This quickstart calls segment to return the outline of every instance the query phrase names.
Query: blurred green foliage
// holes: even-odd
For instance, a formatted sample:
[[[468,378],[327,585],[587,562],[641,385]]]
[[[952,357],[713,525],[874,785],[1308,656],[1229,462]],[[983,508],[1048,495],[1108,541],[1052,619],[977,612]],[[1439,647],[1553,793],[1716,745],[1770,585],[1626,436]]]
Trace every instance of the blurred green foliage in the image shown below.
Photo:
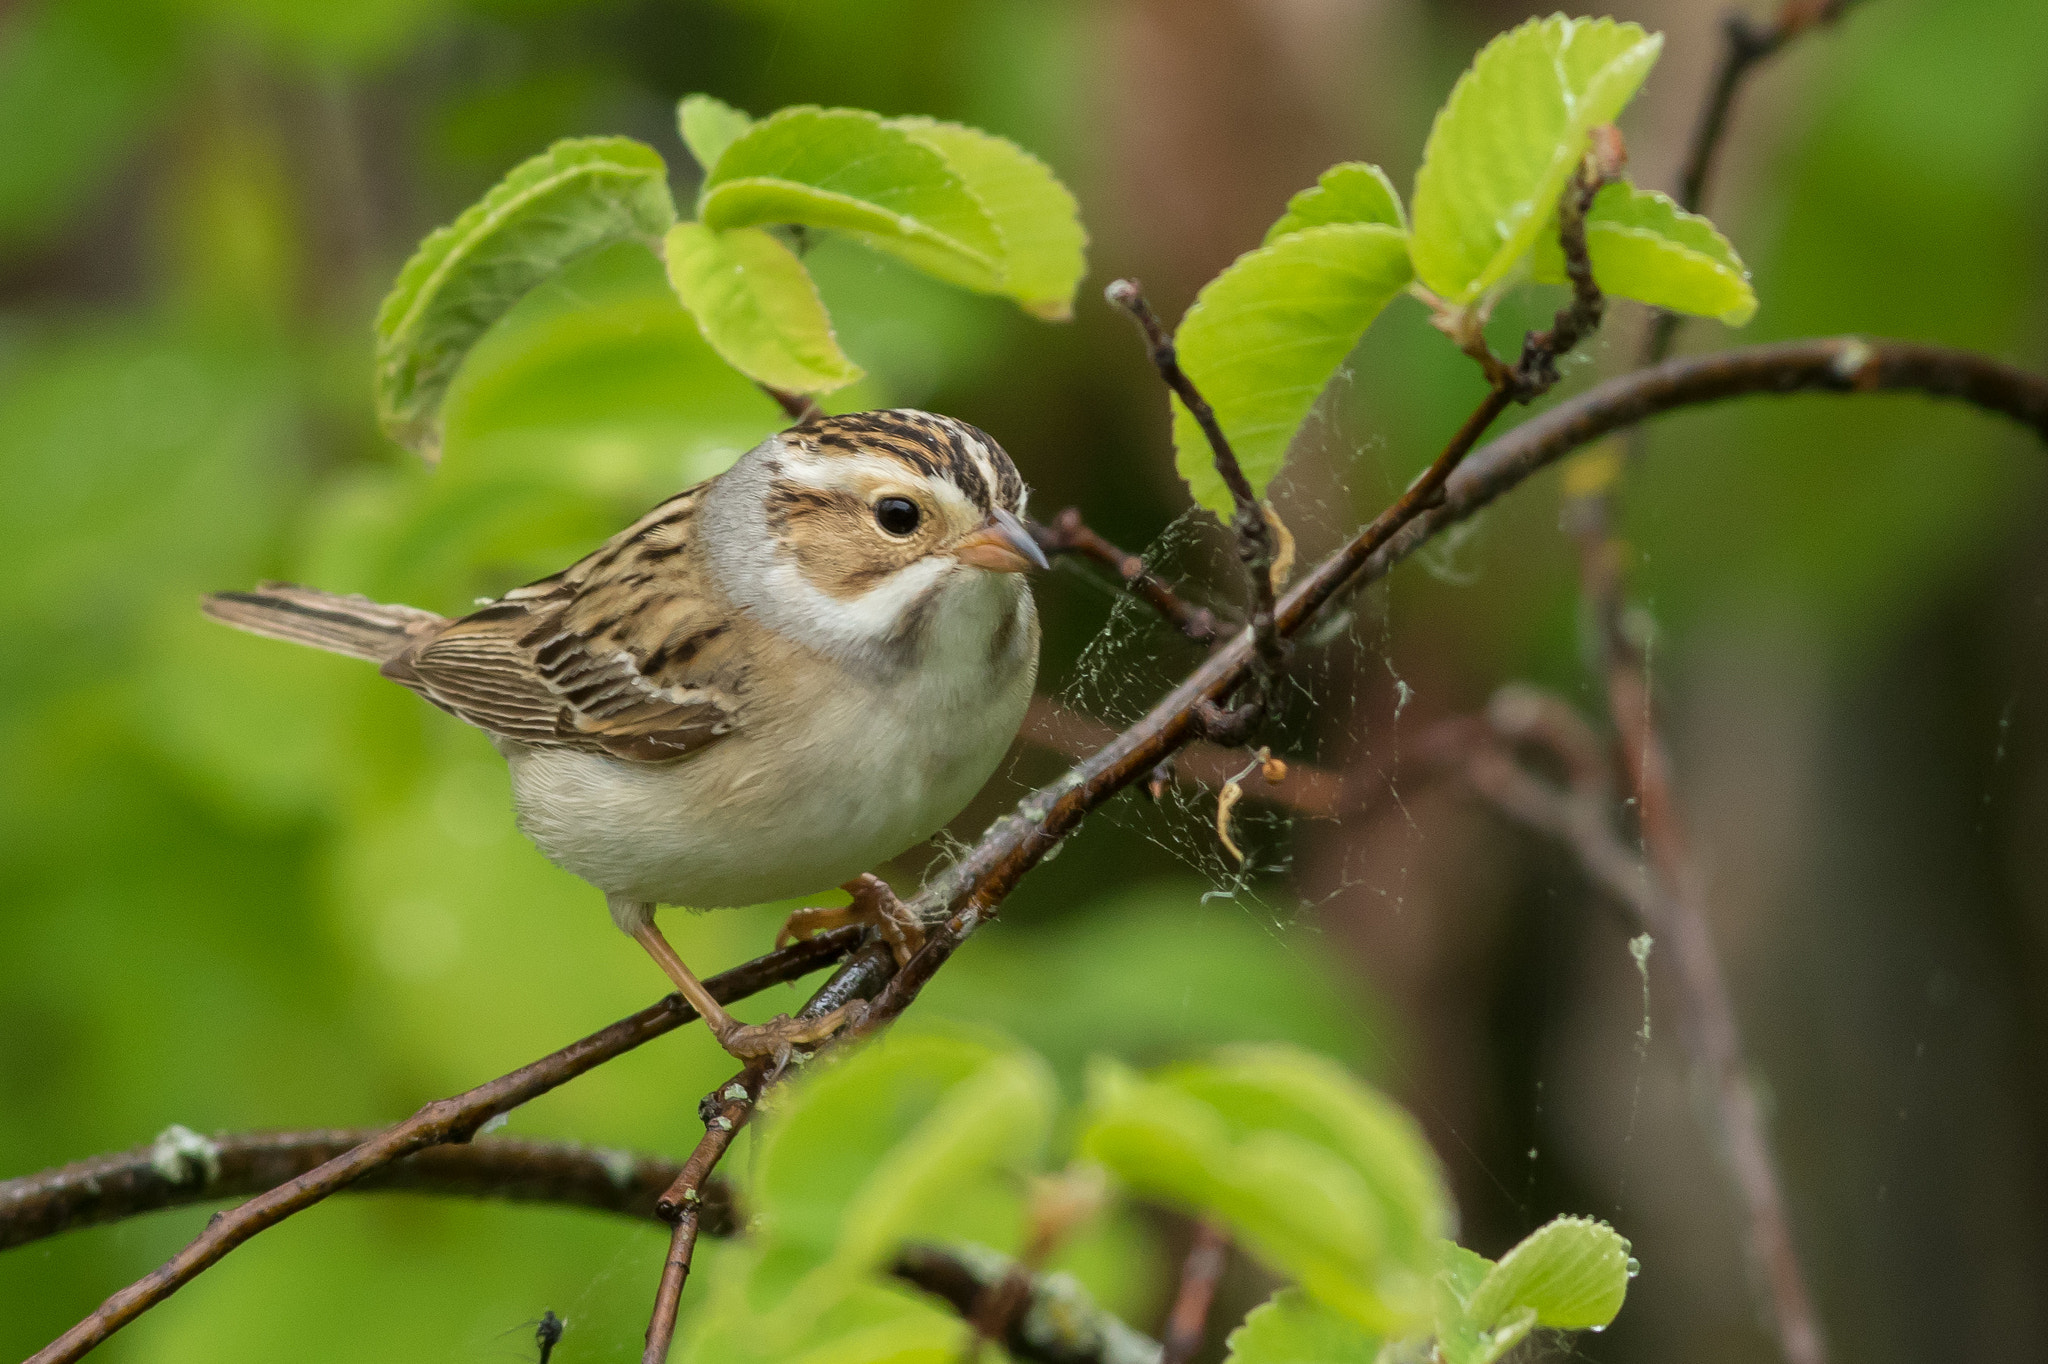
[[[450,393],[445,462],[431,473],[374,431],[371,310],[413,243],[557,136],[632,134],[688,176],[673,102],[700,89],[752,110],[813,101],[964,120],[1039,151],[1080,193],[1102,275],[1146,272],[1164,227],[1115,204],[1132,146],[1102,134],[1115,15],[1077,0],[698,0],[661,6],[612,0],[38,0],[0,18],[0,528],[13,568],[0,582],[0,1175],[144,1142],[173,1121],[199,1130],[381,1122],[515,1066],[645,1004],[663,987],[583,885],[549,867],[511,828],[502,766],[483,740],[354,663],[235,635],[198,618],[198,594],[275,575],[446,611],[556,568],[661,496],[716,469],[777,424],[776,409],[710,353],[645,251],[619,246],[550,281],[486,337]],[[1965,344],[2038,365],[2044,349],[2039,191],[2048,163],[2048,10],[2035,0],[1876,0],[1774,69],[1770,113],[1786,130],[1716,211],[1766,300],[1748,340],[1857,329]],[[1627,501],[1643,590],[1672,632],[1711,618],[1790,618],[1842,657],[1861,656],[1988,557],[2041,482],[2037,452],[1991,421],[1914,402],[1805,400],[1695,413],[1659,430]],[[993,1025],[1045,1055],[1069,1093],[1092,1051],[1153,1064],[1215,1042],[1290,1040],[1377,1070],[1401,1063],[1403,1038],[1308,927],[1272,929],[1126,830],[1099,826],[1074,843],[931,987],[915,1026]],[[101,1351],[116,1360],[522,1358],[543,1307],[572,1323],[560,1360],[634,1355],[663,1247],[660,1231],[575,1213],[399,1198],[338,1199],[239,1252]],[[1166,406],[1123,327],[1083,295],[1076,327],[1062,332],[828,241],[805,257],[866,380],[834,404],[930,403],[990,427],[1019,459],[1046,510],[1076,500],[1115,539],[1142,545],[1182,508],[1166,469]],[[1404,574],[1383,647],[1461,663],[1454,690],[1521,673],[1577,680],[1571,565],[1547,482],[1490,515],[1451,575]],[[1368,514],[1418,470],[1479,394],[1472,368],[1399,300],[1355,355],[1334,412],[1344,460],[1338,520]],[[729,1068],[702,1032],[679,1033],[514,1114],[511,1130],[675,1152],[695,1139],[695,1100]],[[194,1210],[66,1236],[0,1258],[0,1353],[27,1354],[185,1241],[206,1215]],[[1351,147],[1404,182],[1457,66],[1508,17],[1496,6],[1411,6],[1417,65],[1436,72]],[[1112,1305],[1148,1325],[1160,1283],[1148,1226],[1076,1270]],[[724,966],[764,948],[783,909],[767,906],[672,925],[690,961]],[[1104,616],[1102,597],[1055,578],[1045,589],[1051,686]],[[1496,341],[1545,316],[1542,299],[1495,320]],[[803,997],[793,986],[747,1008],[757,1018]],[[1202,278],[1257,241],[1257,228],[1203,265]],[[1619,363],[1631,344],[1619,329],[1594,354]]]

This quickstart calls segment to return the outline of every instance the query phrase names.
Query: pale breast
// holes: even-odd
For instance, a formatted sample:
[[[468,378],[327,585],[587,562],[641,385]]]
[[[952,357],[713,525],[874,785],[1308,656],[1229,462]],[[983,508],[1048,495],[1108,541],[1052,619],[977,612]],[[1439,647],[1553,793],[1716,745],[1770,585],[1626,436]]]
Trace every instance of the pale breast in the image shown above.
[[[669,763],[635,762],[579,749],[500,742],[510,764],[520,826],[551,860],[616,897],[703,908],[750,904],[820,892],[873,868],[931,836],[965,806],[993,773],[1020,727],[1036,671],[1037,625],[1028,593],[1019,593],[1007,619],[970,666],[914,668],[888,679],[859,677],[806,654],[752,670],[757,681],[736,731],[697,754]]]

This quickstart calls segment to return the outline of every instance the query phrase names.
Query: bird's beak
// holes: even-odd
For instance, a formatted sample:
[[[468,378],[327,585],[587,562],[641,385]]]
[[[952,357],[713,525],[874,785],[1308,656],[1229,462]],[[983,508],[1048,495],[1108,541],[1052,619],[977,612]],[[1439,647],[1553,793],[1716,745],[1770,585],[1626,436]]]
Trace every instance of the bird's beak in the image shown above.
[[[1032,569],[1043,570],[1049,567],[1046,557],[1021,521],[1006,510],[999,508],[994,510],[984,525],[955,542],[952,552],[958,562],[994,572],[1021,572]]]

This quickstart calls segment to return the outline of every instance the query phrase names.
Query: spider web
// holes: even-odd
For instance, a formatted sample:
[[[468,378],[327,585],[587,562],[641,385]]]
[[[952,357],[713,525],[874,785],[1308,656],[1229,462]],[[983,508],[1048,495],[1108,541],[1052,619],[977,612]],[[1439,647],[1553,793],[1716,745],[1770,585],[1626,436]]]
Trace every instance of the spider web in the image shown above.
[[[1256,746],[1220,749],[1205,743],[1175,761],[1174,780],[1159,787],[1156,797],[1137,794],[1111,802],[1095,815],[1163,849],[1208,886],[1204,898],[1231,900],[1273,930],[1305,921],[1313,907],[1296,886],[1296,825],[1322,815],[1301,813],[1267,797]],[[1334,770],[1358,750],[1361,679],[1368,668],[1390,673],[1382,593],[1369,593],[1332,606],[1294,646],[1287,669],[1275,683],[1256,743],[1289,762]],[[1200,661],[1204,652],[1144,602],[1105,584],[1113,594],[1105,621],[1081,652],[1055,698],[1060,707],[1123,730],[1140,720],[1172,684]],[[1140,554],[1146,568],[1185,600],[1211,608],[1230,632],[1240,628],[1244,613],[1237,592],[1242,573],[1226,531],[1209,513],[1194,509],[1177,518]],[[1306,547],[1335,544],[1350,513],[1347,497],[1344,506],[1290,504],[1291,530]],[[1223,819],[1218,808],[1228,782],[1242,791]]]

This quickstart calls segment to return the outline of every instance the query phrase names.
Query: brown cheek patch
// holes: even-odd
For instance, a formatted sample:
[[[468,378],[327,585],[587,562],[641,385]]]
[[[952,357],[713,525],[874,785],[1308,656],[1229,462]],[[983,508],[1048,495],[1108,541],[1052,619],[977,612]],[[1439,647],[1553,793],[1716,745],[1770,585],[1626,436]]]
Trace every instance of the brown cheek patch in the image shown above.
[[[901,543],[886,539],[872,529],[870,511],[864,500],[850,492],[779,486],[771,490],[766,507],[768,528],[811,586],[840,601],[858,597],[895,572],[923,557],[922,536]]]

